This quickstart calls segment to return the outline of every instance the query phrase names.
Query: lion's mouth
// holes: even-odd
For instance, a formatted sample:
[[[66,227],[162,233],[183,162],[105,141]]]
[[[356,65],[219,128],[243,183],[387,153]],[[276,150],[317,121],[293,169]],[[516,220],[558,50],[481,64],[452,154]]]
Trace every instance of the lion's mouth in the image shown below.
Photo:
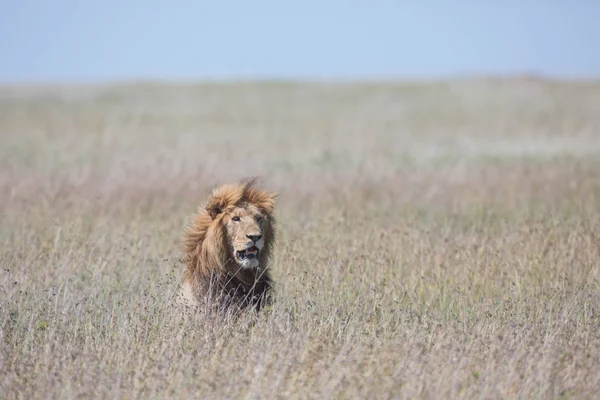
[[[251,260],[257,258],[259,253],[259,249],[255,246],[253,246],[249,248],[244,250],[238,251],[236,251],[236,255],[239,260]]]

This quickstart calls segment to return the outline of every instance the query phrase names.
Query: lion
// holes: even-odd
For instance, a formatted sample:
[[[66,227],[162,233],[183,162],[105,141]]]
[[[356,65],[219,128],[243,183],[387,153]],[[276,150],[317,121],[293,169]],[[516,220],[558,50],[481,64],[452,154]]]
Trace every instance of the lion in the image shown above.
[[[276,237],[276,222],[273,213],[278,194],[260,190],[255,187],[256,178],[248,180],[219,186],[212,190],[205,205],[200,207],[191,224],[184,229],[182,248],[185,255],[186,268],[178,304],[197,309],[202,301],[217,300],[216,304],[226,309],[233,306],[240,310],[250,306],[258,310],[271,303],[272,279],[268,269],[271,253]]]

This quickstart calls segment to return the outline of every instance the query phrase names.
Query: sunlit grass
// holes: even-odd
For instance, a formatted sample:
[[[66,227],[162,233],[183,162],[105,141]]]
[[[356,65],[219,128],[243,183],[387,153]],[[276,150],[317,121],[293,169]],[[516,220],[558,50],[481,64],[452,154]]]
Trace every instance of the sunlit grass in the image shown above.
[[[49,89],[43,93],[2,88],[0,120],[0,398],[406,398],[593,398],[600,388],[600,321],[599,316],[600,282],[600,86],[541,82],[464,81],[451,83],[368,85],[251,84]],[[272,264],[276,292],[274,306],[262,314],[223,319],[204,313],[185,318],[170,307],[183,277],[178,242],[183,226],[214,184],[258,174],[266,187],[281,193],[276,211],[280,234]]]

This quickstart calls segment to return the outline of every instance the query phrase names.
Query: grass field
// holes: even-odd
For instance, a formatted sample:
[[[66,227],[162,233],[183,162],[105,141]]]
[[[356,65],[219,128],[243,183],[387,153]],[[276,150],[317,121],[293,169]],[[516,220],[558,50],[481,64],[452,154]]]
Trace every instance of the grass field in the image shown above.
[[[136,84],[95,87],[0,87],[0,399],[94,398],[466,398],[595,398],[600,385],[600,83],[553,82],[531,79],[476,79],[424,83],[339,84],[277,83]],[[202,313],[186,319],[170,307],[184,274],[178,244],[183,227],[214,185],[252,175],[262,176],[264,187],[281,193],[276,210],[280,234],[271,267],[276,283],[275,305],[265,313],[220,320]]]

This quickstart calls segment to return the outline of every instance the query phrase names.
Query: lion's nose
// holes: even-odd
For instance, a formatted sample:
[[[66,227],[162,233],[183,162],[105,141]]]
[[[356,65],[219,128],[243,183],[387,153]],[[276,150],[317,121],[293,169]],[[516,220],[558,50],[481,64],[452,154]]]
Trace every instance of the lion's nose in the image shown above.
[[[262,235],[245,235],[254,242],[256,242],[262,238]]]

